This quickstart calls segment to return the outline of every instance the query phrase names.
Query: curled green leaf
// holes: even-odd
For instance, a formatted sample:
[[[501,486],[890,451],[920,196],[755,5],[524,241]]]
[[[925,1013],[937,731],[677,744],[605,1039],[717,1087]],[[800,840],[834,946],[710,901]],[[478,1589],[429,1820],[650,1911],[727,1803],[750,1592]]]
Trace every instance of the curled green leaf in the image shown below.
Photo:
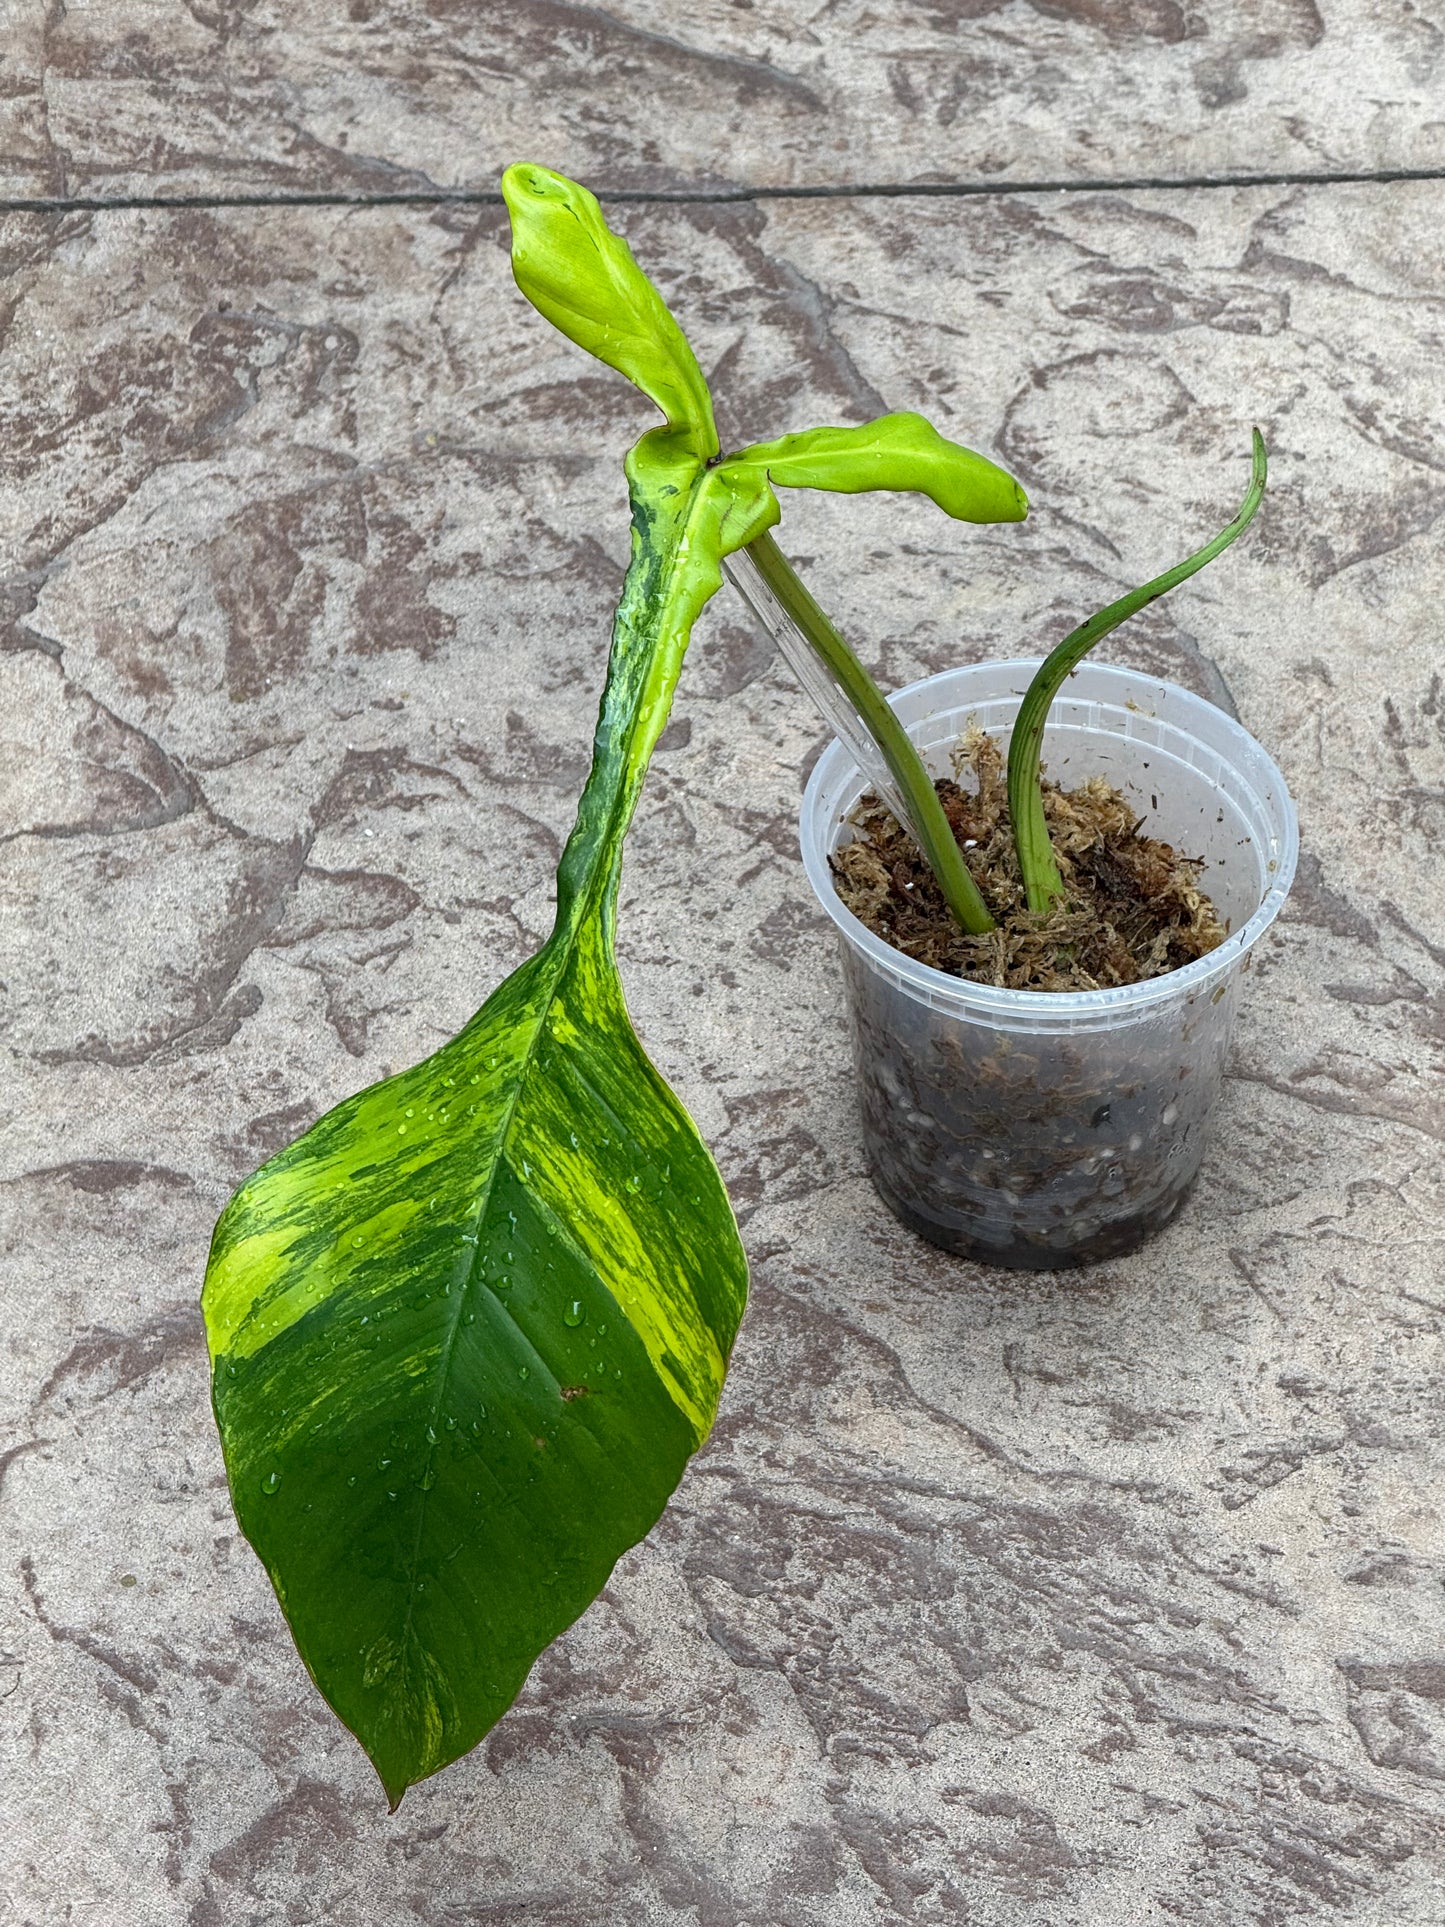
[[[771,442],[752,445],[727,459],[730,470],[760,466],[775,486],[810,488],[842,493],[889,490],[923,493],[952,518],[980,524],[1024,520],[1028,506],[1024,491],[1010,475],[987,458],[939,434],[922,415],[899,410],[857,427],[822,427],[789,434]]]
[[[717,454],[718,443],[708,388],[684,334],[623,240],[608,227],[595,197],[578,183],[537,164],[517,163],[505,170],[501,186],[512,224],[512,266],[517,285],[538,310],[575,343],[628,378],[657,404],[673,428],[682,432],[694,454],[705,460]]]
[[[1267,480],[1267,453],[1258,428],[1252,430],[1252,478],[1235,518],[1211,540],[1179,564],[1114,601],[1071,631],[1038,668],[1020,706],[1010,741],[1008,784],[1010,814],[1029,910],[1042,915],[1065,891],[1048,833],[1040,780],[1040,753],[1049,710],[1064,681],[1096,644],[1130,617],[1202,569],[1238,538],[1253,520],[1263,498]]]

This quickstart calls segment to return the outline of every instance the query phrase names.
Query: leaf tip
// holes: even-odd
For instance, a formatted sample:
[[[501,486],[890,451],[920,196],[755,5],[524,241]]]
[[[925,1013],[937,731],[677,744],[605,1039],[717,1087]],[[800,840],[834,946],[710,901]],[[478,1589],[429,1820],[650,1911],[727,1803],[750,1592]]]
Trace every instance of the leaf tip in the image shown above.
[[[387,1801],[389,1814],[395,1815],[413,1781],[404,1777],[393,1778],[373,1759],[372,1763],[380,1781]]]
[[[510,164],[501,175],[500,186],[512,229],[513,266],[525,293],[533,297],[520,270],[522,256],[544,244],[544,236],[550,231],[555,245],[559,215],[565,225],[567,215],[584,228],[593,223],[606,229],[600,206],[587,187],[540,163],[521,161]]]
[[[539,163],[521,161],[510,164],[502,173],[500,183],[504,198],[509,208],[514,209],[528,200],[565,199],[572,193],[580,191],[577,184]]]

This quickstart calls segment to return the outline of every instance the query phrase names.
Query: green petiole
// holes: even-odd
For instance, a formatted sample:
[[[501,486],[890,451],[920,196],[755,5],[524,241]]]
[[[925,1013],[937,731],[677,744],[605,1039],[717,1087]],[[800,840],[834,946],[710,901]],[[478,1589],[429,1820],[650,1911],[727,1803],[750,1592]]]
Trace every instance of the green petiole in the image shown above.
[[[769,533],[763,533],[746,546],[770,590],[832,674],[872,736],[886,762],[909,813],[910,824],[955,919],[968,934],[981,935],[995,928],[994,921],[966,864],[931,779],[903,725],[837,628],[806,588]]]
[[[1252,430],[1252,478],[1238,514],[1218,535],[1183,562],[1106,606],[1070,633],[1050,654],[1031,680],[1013,728],[1008,761],[1008,791],[1010,815],[1029,909],[1042,915],[1065,891],[1047,830],[1040,779],[1040,753],[1048,712],[1063,683],[1095,644],[1130,617],[1206,566],[1247,528],[1262,501],[1267,479],[1267,453],[1259,430]]]

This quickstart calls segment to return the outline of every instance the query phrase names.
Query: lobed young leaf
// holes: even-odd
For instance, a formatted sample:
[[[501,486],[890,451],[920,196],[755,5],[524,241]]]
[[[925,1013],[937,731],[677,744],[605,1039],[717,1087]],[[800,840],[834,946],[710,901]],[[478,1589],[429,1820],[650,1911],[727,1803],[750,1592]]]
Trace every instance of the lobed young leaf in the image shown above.
[[[940,435],[922,415],[902,410],[857,427],[823,427],[785,435],[772,442],[752,445],[727,459],[729,471],[762,468],[773,485],[852,493],[877,490],[909,491],[927,495],[950,517],[978,524],[1024,520],[1029,506],[1021,485],[990,460]]]

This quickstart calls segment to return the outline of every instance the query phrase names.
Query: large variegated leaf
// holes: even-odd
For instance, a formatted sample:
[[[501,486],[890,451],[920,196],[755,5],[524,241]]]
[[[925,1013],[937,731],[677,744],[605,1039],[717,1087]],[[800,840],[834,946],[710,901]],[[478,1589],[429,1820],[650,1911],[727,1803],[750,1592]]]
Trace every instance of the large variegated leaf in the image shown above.
[[[635,549],[618,618],[593,767],[559,874],[557,927],[543,950],[499,988],[463,1032],[424,1063],[345,1102],[258,1171],[233,1198],[217,1228],[202,1301],[214,1363],[214,1397],[238,1519],[269,1571],[302,1655],[323,1693],[367,1748],[391,1797],[471,1747],[511,1702],[539,1651],[593,1599],[620,1553],[648,1531],[711,1422],[746,1293],[746,1266],[725,1192],[693,1124],[642,1051],[626,1014],[611,945],[620,848],[697,609],[719,582],[717,558],[752,533],[757,519],[718,476],[679,454],[667,430],[645,438],[630,460]]]

